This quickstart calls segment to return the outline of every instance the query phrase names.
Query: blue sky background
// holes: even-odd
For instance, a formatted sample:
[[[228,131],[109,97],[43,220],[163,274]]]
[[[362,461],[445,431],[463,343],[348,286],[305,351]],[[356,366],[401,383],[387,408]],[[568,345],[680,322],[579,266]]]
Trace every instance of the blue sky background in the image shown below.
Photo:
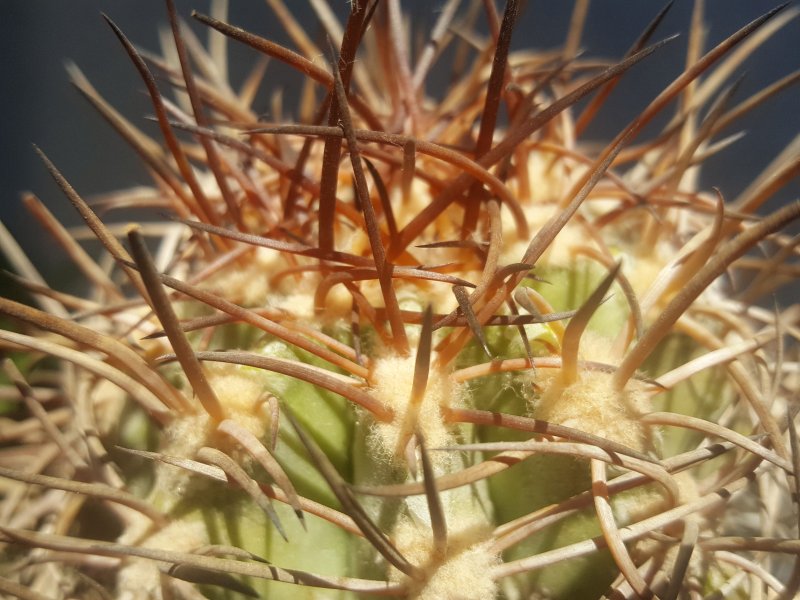
[[[158,49],[157,27],[167,22],[162,0],[0,0],[4,31],[0,41],[0,69],[2,116],[0,143],[0,206],[4,223],[55,283],[61,278],[63,259],[29,215],[20,209],[19,192],[30,189],[40,196],[62,220],[75,224],[77,218],[32,151],[31,143],[39,144],[83,196],[149,182],[136,157],[69,84],[64,68],[65,59],[74,60],[107,99],[135,122],[152,111],[140,80],[116,39],[98,14],[106,11],[139,47]],[[710,163],[704,172],[703,184],[718,186],[731,199],[800,131],[800,87],[793,88],[759,109],[739,127],[748,130],[748,136]],[[680,72],[685,56],[685,35],[623,80],[587,138],[600,140],[612,135]],[[587,56],[620,57],[663,4],[655,1],[597,0],[593,3],[582,45]],[[738,95],[738,101],[800,67],[800,19],[793,20],[742,67],[746,76]],[[514,37],[514,47],[554,48],[564,42],[571,2],[528,1]],[[772,8],[774,3],[760,0],[707,0],[708,44],[716,43],[752,19]],[[262,0],[231,0],[231,22],[258,33],[289,44]],[[692,1],[678,0],[656,37],[687,31]],[[442,2],[403,2],[416,23],[430,27]],[[256,54],[231,43],[232,72],[235,81],[253,64]],[[292,78],[273,61],[267,70],[273,85],[286,87],[286,98],[291,97]],[[188,20],[192,8],[207,12],[209,0],[177,0],[179,10]],[[304,0],[289,0],[289,4],[299,19],[315,23]],[[796,180],[779,195],[782,202],[800,198],[800,185]],[[340,14],[348,9],[345,0],[334,0]],[[265,94],[260,108],[267,109]]]

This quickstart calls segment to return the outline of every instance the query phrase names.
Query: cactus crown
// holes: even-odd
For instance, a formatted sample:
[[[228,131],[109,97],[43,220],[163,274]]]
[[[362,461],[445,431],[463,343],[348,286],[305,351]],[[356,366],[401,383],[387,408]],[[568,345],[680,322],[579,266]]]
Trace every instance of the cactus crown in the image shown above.
[[[727,144],[717,136],[736,119],[787,85],[785,81],[731,107],[735,87],[721,88],[738,63],[796,12],[776,8],[705,52],[693,31],[692,63],[599,152],[584,146],[580,137],[622,78],[670,40],[654,41],[663,10],[618,63],[587,61],[576,53],[587,2],[577,2],[569,43],[559,52],[513,52],[509,49],[520,2],[472,4],[488,17],[488,36],[470,33],[476,10],[462,14],[448,1],[412,62],[397,1],[354,2],[343,26],[319,3],[314,3],[332,46],[319,49],[279,0],[269,2],[293,40],[295,52],[209,15],[192,15],[208,27],[308,76],[297,124],[261,121],[250,106],[264,74],[261,63],[238,93],[226,81],[219,63],[181,26],[172,0],[166,1],[175,49],[166,59],[143,54],[107,19],[145,84],[164,143],[157,143],[108,105],[77,68],[70,68],[74,85],[139,154],[154,177],[153,188],[106,197],[108,208],[150,204],[170,212],[170,220],[120,229],[104,223],[42,152],[50,172],[112,260],[92,258],[32,194],[23,199],[94,286],[86,299],[47,288],[6,235],[1,242],[38,308],[0,298],[0,309],[13,323],[0,337],[5,352],[6,444],[0,456],[3,571],[0,590],[26,598],[366,597],[373,594],[432,599],[510,597],[591,598],[613,590],[622,597],[692,597],[707,593],[753,595],[767,587],[791,598],[800,585],[800,566],[779,553],[798,553],[791,495],[795,488],[796,436],[788,402],[799,386],[782,337],[797,336],[797,305],[773,313],[755,303],[793,279],[797,240],[780,232],[800,215],[797,202],[760,217],[757,211],[798,169],[796,148],[783,153],[765,176],[733,201],[694,188],[696,166]],[[445,48],[455,56],[454,80],[439,101],[426,98],[423,82]],[[639,138],[648,123],[675,105],[674,115],[653,139]]]

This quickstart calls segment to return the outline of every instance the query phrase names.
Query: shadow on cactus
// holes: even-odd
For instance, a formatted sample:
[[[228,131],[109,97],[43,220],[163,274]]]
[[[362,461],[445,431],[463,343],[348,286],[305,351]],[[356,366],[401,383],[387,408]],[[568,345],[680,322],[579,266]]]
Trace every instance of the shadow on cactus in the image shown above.
[[[256,53],[287,63],[307,77],[297,123],[265,122],[250,107],[265,74],[260,62],[238,92],[226,80],[220,44],[207,51],[180,24],[172,0],[166,1],[175,46],[164,59],[141,52],[107,19],[145,84],[164,143],[155,141],[108,105],[76,67],[69,69],[74,85],[139,155],[154,178],[152,188],[108,195],[102,207],[153,206],[169,218],[126,228],[104,222],[42,152],[44,163],[105,251],[95,258],[29,193],[23,201],[92,286],[85,298],[49,288],[6,234],[1,243],[18,274],[6,275],[31,296],[31,306],[2,298],[3,393],[0,592],[22,598],[350,598],[394,596],[422,599],[796,597],[800,585],[796,507],[798,450],[792,402],[797,394],[798,305],[769,310],[770,297],[797,276],[797,239],[784,231],[800,214],[798,202],[764,215],[758,209],[800,170],[796,143],[737,199],[694,188],[698,165],[734,140],[722,137],[735,121],[799,78],[794,75],[742,101],[728,82],[740,62],[797,12],[776,8],[704,52],[697,19],[689,38],[690,65],[598,152],[581,143],[581,132],[604,111],[616,84],[658,52],[670,52],[670,38],[657,42],[663,10],[615,65],[587,60],[578,54],[584,2],[578,2],[568,44],[559,52],[512,52],[509,48],[520,3],[475,3],[471,13],[450,0],[412,52],[398,2],[353,2],[345,24],[314,2],[329,45],[315,43],[279,0],[269,2],[293,41],[294,51],[207,15],[195,19]],[[435,102],[424,91],[433,65],[453,59],[453,82]],[[639,135],[654,118],[672,115],[650,140]],[[474,32],[471,24],[482,12],[489,33]]]

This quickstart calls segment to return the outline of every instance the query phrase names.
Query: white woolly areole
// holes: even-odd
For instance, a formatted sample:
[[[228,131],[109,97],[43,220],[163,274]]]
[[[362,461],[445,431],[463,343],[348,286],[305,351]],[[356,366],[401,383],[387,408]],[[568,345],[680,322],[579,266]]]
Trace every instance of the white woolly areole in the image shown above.
[[[209,363],[206,367],[209,380],[226,414],[226,418],[231,419],[257,437],[263,437],[264,433],[269,430],[271,418],[266,405],[268,373],[263,370],[248,366],[220,363]]]
[[[649,397],[635,381],[630,382],[624,391],[617,390],[612,381],[613,375],[605,372],[587,370],[579,373],[576,381],[565,385],[561,371],[541,372],[537,375],[537,383],[543,391],[534,406],[535,417],[554,423],[567,426],[619,442],[631,448],[641,451],[649,450],[649,431],[641,422],[640,417],[649,411]]]
[[[641,383],[633,379],[628,382],[624,390],[617,390],[613,382],[613,374],[596,370],[584,369],[579,371],[576,382],[565,382],[561,369],[546,370],[542,369],[537,372],[535,383],[542,391],[540,396],[533,404],[533,413],[538,418],[584,431],[619,442],[631,448],[645,452],[652,448],[651,438],[653,434],[650,428],[642,424],[640,416],[652,411],[650,397]],[[580,358],[584,360],[608,362],[612,342],[600,336],[585,332],[581,339]]]
[[[423,577],[419,582],[412,582],[395,569],[391,569],[390,580],[405,581],[409,588],[408,597],[418,600],[479,600],[496,597],[497,587],[491,576],[492,568],[501,562],[499,555],[490,551],[491,526],[479,502],[468,486],[441,493],[441,499],[448,531],[447,548],[443,556],[437,555],[426,507],[414,506],[411,498],[407,499],[409,514],[399,518],[392,535],[393,540],[399,552],[422,571]],[[425,503],[424,497],[414,498]]]
[[[208,379],[224,411],[226,419],[231,419],[257,437],[261,437],[269,430],[270,420],[269,411],[265,408],[266,390],[266,375],[264,371],[251,367],[221,363],[208,363],[205,367]],[[167,442],[162,451],[188,458],[203,445],[208,445],[213,433],[208,415],[204,413],[195,415],[181,416],[165,427],[163,433]]]
[[[184,415],[176,419],[162,430],[163,437],[159,452],[165,455],[183,458],[194,459],[197,451],[206,444],[212,434],[211,421],[207,414],[203,414]],[[194,475],[187,470],[168,464],[157,462],[155,466],[155,481],[150,495],[148,499],[151,504],[163,512],[168,512],[180,501]]]
[[[448,557],[446,561],[441,564],[427,565],[432,571],[422,587],[410,596],[422,600],[467,600],[471,599],[478,600],[496,597],[497,587],[490,575],[492,567],[500,562],[498,556],[489,551],[489,542],[470,546],[458,553]]]
[[[131,557],[117,575],[117,599],[122,600],[162,600],[161,586],[161,576],[158,563],[150,560]],[[194,522],[173,522],[148,538],[140,547],[151,549],[166,550],[176,552],[191,552],[209,543],[204,523],[200,521]]]
[[[264,371],[250,367],[223,363],[208,363],[205,367],[209,382],[217,395],[226,417],[258,438],[263,438],[266,432],[270,431],[270,413],[265,403],[265,378],[269,376]],[[217,432],[214,424],[206,413],[202,412],[197,414],[183,415],[175,419],[163,429],[163,444],[158,450],[166,455],[183,458],[194,459],[198,450],[204,446],[216,447],[230,454],[234,449],[234,443]],[[178,501],[193,475],[188,471],[171,465],[158,463],[156,467],[156,479],[151,500],[164,511],[169,510],[174,502]]]
[[[615,496],[613,503],[615,517],[618,523],[625,525],[637,522],[669,509],[672,505],[663,489],[654,483],[649,485],[624,492]],[[687,470],[671,474],[678,488],[677,505],[685,505],[700,498],[701,494],[695,474]],[[642,562],[648,558],[665,551],[664,545],[658,540],[645,536],[628,545],[630,552]],[[687,576],[701,577],[708,571],[707,556],[702,552],[693,552],[687,569]],[[666,571],[672,572],[680,547],[672,544],[664,554]],[[679,522],[666,527],[664,533],[680,537],[687,523]],[[709,515],[694,513],[686,516],[686,522],[692,520],[697,522],[702,531],[708,526],[702,522],[708,519]],[[716,520],[712,513],[711,519]]]
[[[275,278],[294,265],[287,261],[285,253],[267,248],[256,248],[248,257],[247,261],[242,261],[233,268],[224,269],[210,278],[208,283],[202,286],[240,305],[254,307],[266,306],[278,310],[285,310],[296,318],[300,317],[310,319],[314,318],[314,292],[318,283],[317,276],[309,277],[308,273],[290,274]]]
[[[444,421],[441,409],[458,403],[462,392],[462,387],[451,379],[450,374],[437,368],[433,359],[423,399],[416,407],[410,407],[416,357],[412,355],[407,357],[392,356],[376,359],[373,364],[370,376],[371,387],[370,393],[383,404],[394,411],[394,419],[389,423],[377,423],[372,431],[371,444],[375,452],[392,460],[403,450],[398,448],[404,431],[419,431],[423,436],[427,446],[431,448],[445,446],[451,443],[451,433]],[[434,464],[448,460],[444,453],[431,453]],[[417,414],[413,416],[413,410],[418,410]]]

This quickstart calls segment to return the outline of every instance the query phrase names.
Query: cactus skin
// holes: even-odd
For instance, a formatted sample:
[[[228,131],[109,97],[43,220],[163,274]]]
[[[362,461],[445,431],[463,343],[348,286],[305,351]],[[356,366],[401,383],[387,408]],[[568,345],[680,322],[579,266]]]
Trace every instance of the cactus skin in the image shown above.
[[[27,598],[357,598],[383,595],[423,599],[546,598],[653,597],[754,597],[768,587],[791,599],[800,587],[796,524],[792,524],[796,434],[789,403],[800,387],[784,335],[796,336],[797,304],[770,313],[755,302],[792,282],[796,242],[782,231],[800,216],[797,202],[760,218],[755,211],[797,172],[795,156],[773,165],[774,173],[733,202],[694,187],[695,163],[713,151],[719,130],[738,114],[720,80],[699,100],[695,84],[737,47],[755,51],[760,33],[784,26],[794,13],[774,10],[702,54],[601,151],[591,152],[579,135],[618,80],[663,47],[650,30],[624,60],[603,70],[573,55],[508,51],[519,7],[513,0],[489,20],[494,32],[438,103],[423,95],[427,51],[409,65],[396,2],[354,3],[327,67],[319,62],[320,51],[297,29],[292,35],[298,54],[211,17],[195,15],[204,24],[308,74],[308,96],[297,125],[259,122],[247,90],[234,94],[211,55],[181,34],[172,0],[166,2],[177,51],[173,59],[143,59],[116,25],[108,21],[145,83],[165,144],[157,144],[111,108],[76,68],[70,71],[75,85],[142,157],[156,180],[149,194],[120,193],[106,199],[112,209],[134,202],[170,208],[173,220],[128,227],[122,234],[101,220],[42,152],[44,163],[113,261],[89,258],[32,194],[24,203],[65,248],[94,288],[86,299],[57,293],[40,284],[6,235],[1,244],[20,272],[15,281],[33,296],[31,307],[2,297],[4,366],[4,425],[0,592]],[[637,138],[644,126],[680,99],[674,118],[655,141]],[[187,92],[172,103],[161,94],[171,86]],[[436,44],[459,46],[443,26]],[[292,17],[270,2],[288,30]]]

